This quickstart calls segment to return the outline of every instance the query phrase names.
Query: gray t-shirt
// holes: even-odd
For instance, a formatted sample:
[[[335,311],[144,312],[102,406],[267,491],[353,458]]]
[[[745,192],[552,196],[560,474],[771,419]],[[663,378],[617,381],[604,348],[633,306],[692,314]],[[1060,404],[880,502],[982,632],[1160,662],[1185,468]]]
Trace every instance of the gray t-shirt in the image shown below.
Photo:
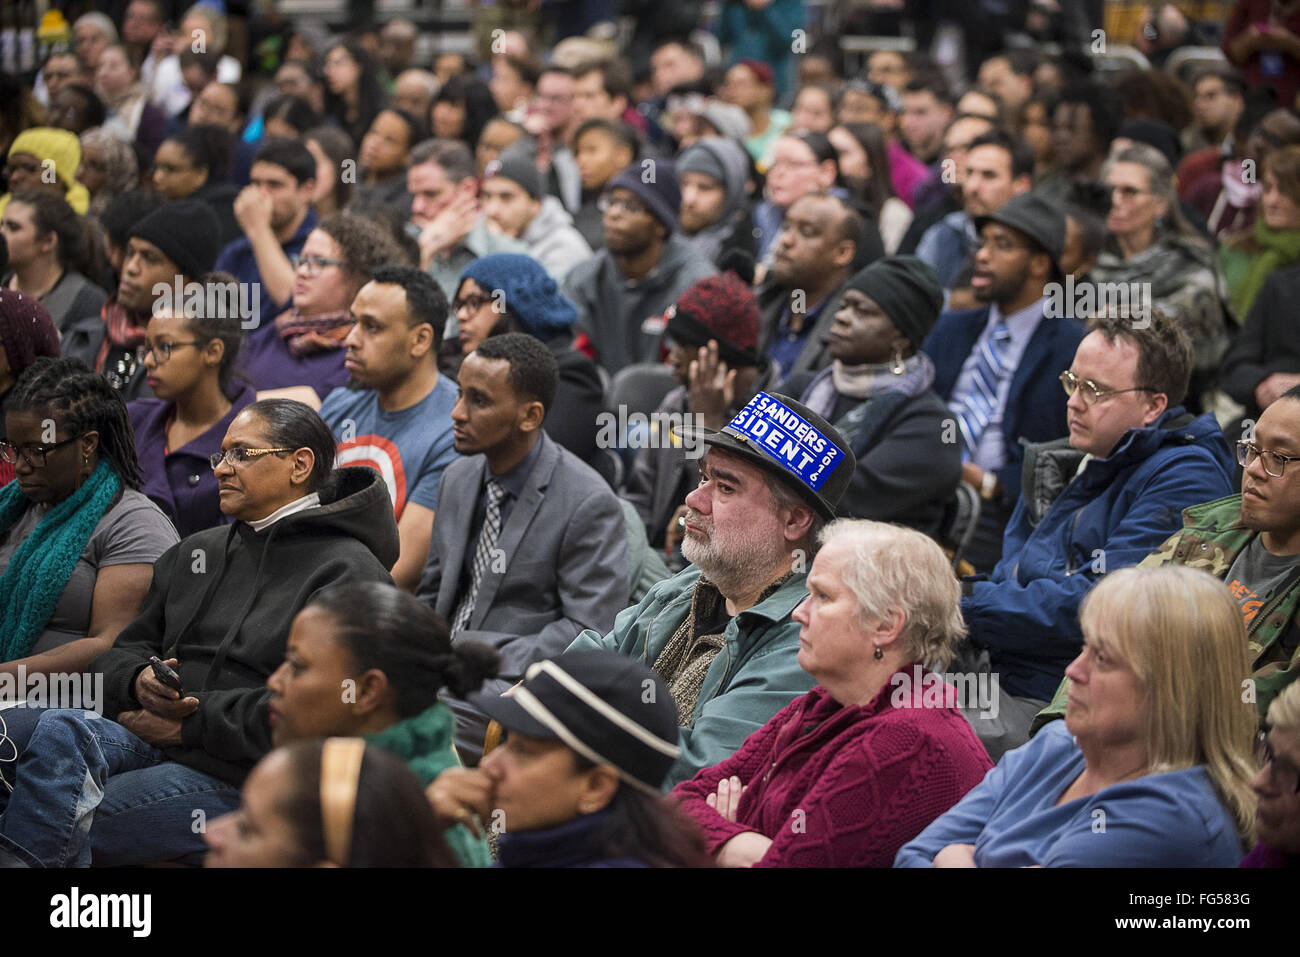
[[[1277,556],[1269,553],[1262,543],[1262,536],[1256,536],[1252,542],[1240,553],[1229,570],[1225,580],[1230,590],[1241,604],[1245,624],[1248,628],[1261,607],[1284,586],[1300,565],[1300,555]]]
[[[91,536],[70,577],[44,631],[33,647],[31,654],[42,653],[74,640],[86,637],[90,625],[97,570],[102,567],[127,564],[153,564],[164,551],[180,539],[169,518],[141,492],[125,489],[115,504],[106,511]],[[31,505],[0,540],[0,574],[7,570],[10,560],[28,534],[34,530],[45,513],[35,505]]]

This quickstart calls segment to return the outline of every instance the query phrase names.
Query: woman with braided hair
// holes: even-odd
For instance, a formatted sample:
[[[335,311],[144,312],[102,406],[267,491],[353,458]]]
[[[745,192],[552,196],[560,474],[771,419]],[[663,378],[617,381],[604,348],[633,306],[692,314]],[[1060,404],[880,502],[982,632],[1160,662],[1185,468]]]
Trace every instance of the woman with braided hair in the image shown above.
[[[78,360],[39,357],[10,390],[4,406],[6,438],[0,445],[0,458],[11,465],[17,477],[0,492],[0,673],[16,673],[20,664],[29,672],[83,672],[94,658],[110,648],[118,633],[134,618],[151,581],[153,562],[179,538],[168,519],[141,491],[133,435],[124,404],[108,383]]]

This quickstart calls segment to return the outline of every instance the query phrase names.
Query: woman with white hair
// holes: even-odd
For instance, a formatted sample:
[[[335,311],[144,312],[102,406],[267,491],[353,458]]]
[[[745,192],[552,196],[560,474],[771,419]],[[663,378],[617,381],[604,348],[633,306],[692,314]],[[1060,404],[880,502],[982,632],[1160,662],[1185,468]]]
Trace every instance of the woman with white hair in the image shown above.
[[[1084,648],[1065,672],[1070,680],[1066,720],[1050,722],[1027,744],[1005,755],[979,786],[899,852],[895,866],[926,867],[1235,867],[1251,842],[1256,802],[1249,785],[1257,770],[1249,752],[1258,716],[1253,703],[1243,703],[1241,691],[1249,676],[1246,633],[1239,604],[1221,580],[1185,566],[1127,567],[1105,577],[1086,597],[1080,611]]]
[[[1174,172],[1163,154],[1151,146],[1138,143],[1119,152],[1104,165],[1101,176],[1112,200],[1106,222],[1108,237],[1090,277],[1099,290],[1106,288],[1127,292],[1131,318],[1149,318],[1149,310],[1159,308],[1174,316],[1192,339],[1196,352],[1192,382],[1188,392],[1188,407],[1199,412],[1201,396],[1215,375],[1230,342],[1224,308],[1228,290],[1217,272],[1213,249],[1182,214],[1174,185]]]
[[[960,586],[939,546],[918,531],[868,520],[839,520],[825,527],[807,583],[809,594],[792,615],[801,624],[798,664],[816,679],[817,687],[778,713],[730,758],[681,784],[672,792],[705,832],[708,850],[722,866],[807,867],[888,867],[898,849],[979,783],[992,763],[957,706],[955,690],[928,667],[946,665],[966,630],[960,614]]]
[[[1250,784],[1257,797],[1256,826],[1259,842],[1241,863],[1241,867],[1300,867],[1300,681],[1294,681],[1270,704],[1265,727],[1256,738],[1256,756],[1260,770]]]

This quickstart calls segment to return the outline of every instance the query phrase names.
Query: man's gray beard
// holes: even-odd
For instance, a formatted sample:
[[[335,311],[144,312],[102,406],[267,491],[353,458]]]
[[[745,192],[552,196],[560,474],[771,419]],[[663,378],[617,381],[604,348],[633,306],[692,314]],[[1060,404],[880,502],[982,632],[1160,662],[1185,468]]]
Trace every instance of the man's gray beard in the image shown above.
[[[711,542],[699,542],[687,535],[682,542],[682,555],[698,567],[706,578],[726,597],[736,597],[753,593],[760,590],[772,581],[771,569],[776,559],[776,555],[764,555],[751,549],[733,558],[722,556]]]

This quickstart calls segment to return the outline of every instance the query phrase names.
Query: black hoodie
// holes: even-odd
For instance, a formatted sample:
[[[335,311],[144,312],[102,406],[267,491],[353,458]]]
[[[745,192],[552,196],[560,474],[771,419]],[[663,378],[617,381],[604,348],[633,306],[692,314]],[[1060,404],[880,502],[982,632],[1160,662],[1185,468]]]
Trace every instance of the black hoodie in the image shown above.
[[[140,708],[133,691],[134,681],[152,655],[177,658],[185,694],[199,698],[199,708],[182,722],[182,746],[165,750],[170,758],[237,786],[271,746],[266,679],[283,661],[292,619],[320,589],[336,584],[373,581],[392,583],[388,571],[399,556],[399,539],[388,492],[379,474],[366,466],[337,469],[320,493],[321,505],[289,515],[259,533],[242,521],[189,535],[156,560],[153,580],[139,616],[121,632],[113,648],[92,662],[91,671],[104,673],[105,717]]]

